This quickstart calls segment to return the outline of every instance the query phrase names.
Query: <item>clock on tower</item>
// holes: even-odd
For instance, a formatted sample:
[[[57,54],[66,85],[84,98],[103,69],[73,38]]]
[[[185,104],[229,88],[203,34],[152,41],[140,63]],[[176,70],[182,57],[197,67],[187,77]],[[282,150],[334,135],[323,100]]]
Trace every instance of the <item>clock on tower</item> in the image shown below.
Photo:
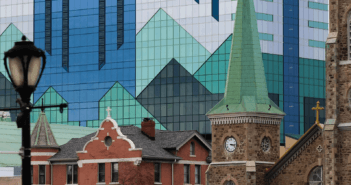
[[[223,185],[230,183],[238,185],[251,184],[265,184],[264,179],[264,175],[265,169],[270,168],[279,159],[280,147],[280,123],[285,114],[268,96],[267,85],[264,70],[257,27],[257,23],[254,4],[253,0],[237,0],[237,7],[234,33],[232,39],[232,45],[226,83],[224,98],[209,111],[207,115],[211,122],[212,128],[212,161],[207,171],[207,180],[209,185]]]

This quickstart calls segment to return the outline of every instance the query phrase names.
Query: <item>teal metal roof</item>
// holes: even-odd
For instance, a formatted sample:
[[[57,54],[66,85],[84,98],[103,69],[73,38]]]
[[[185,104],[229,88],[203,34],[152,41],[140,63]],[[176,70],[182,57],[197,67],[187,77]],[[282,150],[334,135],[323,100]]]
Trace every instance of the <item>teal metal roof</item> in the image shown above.
[[[253,112],[272,113],[286,115],[268,96],[268,93],[261,51],[257,26],[257,22],[254,4],[253,0],[237,0],[237,7],[234,30],[232,40],[231,50],[228,69],[224,98],[209,111],[206,115],[213,114],[233,113],[244,112]]]
[[[16,122],[0,122],[0,140],[1,138],[0,147],[0,151],[19,151],[22,142],[21,135],[21,129],[17,128]],[[56,141],[58,145],[62,145],[68,142],[72,138],[79,138],[87,135],[97,131],[97,128],[93,128],[73,126],[56,124],[50,124],[51,129],[55,137]],[[0,154],[0,167],[13,166],[21,166],[21,157],[17,154]],[[35,123],[31,123],[31,134],[35,126]]]

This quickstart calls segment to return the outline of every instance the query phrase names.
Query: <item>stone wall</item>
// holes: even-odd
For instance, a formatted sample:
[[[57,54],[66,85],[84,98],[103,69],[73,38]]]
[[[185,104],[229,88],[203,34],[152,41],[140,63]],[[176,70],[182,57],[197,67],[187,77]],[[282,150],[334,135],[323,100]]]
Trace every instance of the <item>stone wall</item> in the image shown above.
[[[248,141],[247,148],[247,159],[245,160],[252,161],[259,161],[274,162],[278,160],[279,159],[280,151],[280,125],[266,124],[256,124],[249,123],[244,125],[248,128],[247,131],[247,143]],[[271,145],[270,149],[266,152],[263,151],[261,147],[262,140],[264,137],[268,137],[271,141]]]
[[[246,164],[241,164],[239,165],[211,165],[208,170],[207,180],[209,185],[223,185],[226,180],[231,180],[237,184],[242,185],[247,184],[246,177]]]
[[[251,123],[243,123],[239,124],[234,124],[212,125],[212,162],[237,161],[243,160],[246,161],[267,161],[274,162],[279,159],[280,149],[280,125],[261,124]],[[224,147],[225,139],[229,137],[234,137],[237,143],[237,146],[234,152],[227,152]],[[271,141],[271,147],[268,152],[263,152],[261,148],[261,144],[262,140],[266,135]]]
[[[21,176],[17,176],[13,177],[0,177],[0,185],[20,185],[22,184],[21,180],[22,182]]]
[[[247,143],[246,137],[247,129],[244,124],[225,124],[221,125],[212,125],[212,162],[222,162],[227,161],[242,160],[246,160],[246,151],[247,147],[246,143]],[[230,153],[226,152],[224,146],[224,142],[227,137],[234,137],[237,143],[237,146],[234,152]]]
[[[323,142],[322,144],[323,138],[321,134],[318,137],[310,143],[289,165],[287,165],[285,169],[283,169],[279,175],[273,179],[270,185],[276,185],[291,184],[304,185],[308,185],[308,176],[310,172],[313,168],[317,166],[322,165],[323,153],[324,152],[318,152],[316,148],[320,145],[323,146]]]
[[[351,184],[351,170],[350,172],[351,166],[351,131],[345,130],[338,130],[337,138],[338,144],[337,142],[336,163],[336,168],[335,179],[337,179],[337,183],[336,184],[342,185],[346,185]]]

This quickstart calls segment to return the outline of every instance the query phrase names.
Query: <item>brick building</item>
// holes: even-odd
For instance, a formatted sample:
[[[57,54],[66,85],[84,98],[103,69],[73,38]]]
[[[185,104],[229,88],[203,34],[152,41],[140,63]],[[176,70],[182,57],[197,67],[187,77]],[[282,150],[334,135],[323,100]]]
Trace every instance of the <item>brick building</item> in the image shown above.
[[[212,143],[211,147],[197,131],[179,131],[175,132],[155,130],[155,122],[146,118],[142,123],[141,128],[130,126],[121,127],[109,116],[102,122],[98,131],[84,137],[71,139],[68,143],[58,147],[43,112],[32,134],[32,146],[33,184],[118,184],[129,184],[133,181],[137,184],[161,184],[166,185],[197,184],[220,185],[281,185],[285,184],[298,185],[318,184],[333,185],[351,184],[351,136],[351,87],[350,78],[351,50],[349,46],[351,42],[351,0],[330,0],[330,31],[327,42],[326,55],[326,120],[324,124],[319,123],[319,111],[324,109],[318,105],[312,109],[316,111],[316,123],[303,135],[280,157],[280,124],[285,114],[268,96],[267,86],[260,47],[253,0],[238,0],[236,16],[224,98],[207,113],[212,129]]]
[[[87,185],[92,184],[146,184],[205,184],[205,172],[208,166],[207,160],[211,147],[201,135],[196,131],[178,131],[178,132],[155,130],[155,122],[146,118],[142,123],[141,129],[134,126],[120,126],[109,116],[103,121],[97,131],[80,138],[74,138],[65,144],[60,146],[57,145],[55,139],[45,115],[46,114],[42,112],[31,135],[32,153],[32,176],[33,184],[50,184],[54,185],[71,184],[83,184]]]

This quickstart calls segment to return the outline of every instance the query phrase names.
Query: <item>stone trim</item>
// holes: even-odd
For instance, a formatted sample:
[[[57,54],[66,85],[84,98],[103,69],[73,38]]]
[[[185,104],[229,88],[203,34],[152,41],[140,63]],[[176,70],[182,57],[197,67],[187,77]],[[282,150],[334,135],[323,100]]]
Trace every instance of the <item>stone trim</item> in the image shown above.
[[[210,164],[205,161],[196,161],[182,160],[178,160],[180,161],[176,162],[176,164],[188,164],[203,165],[208,165]]]
[[[119,162],[134,162],[134,164],[138,163],[139,165],[142,159],[141,157],[136,157],[134,158],[123,158],[107,159],[91,159],[81,160],[77,161],[79,167],[81,168],[83,164],[96,163],[102,163]]]
[[[246,166],[247,162],[251,162],[249,161],[228,161],[226,162],[213,162],[209,164],[212,165],[222,165],[237,164],[245,164]],[[275,163],[276,162],[261,161],[253,161],[257,164],[270,164],[274,165]]]
[[[351,64],[351,60],[346,60],[348,61],[341,61],[340,60],[339,65],[346,65]]]
[[[290,164],[310,145],[316,138],[322,134],[322,132],[319,126],[315,126],[315,129],[311,130],[310,132],[306,133],[307,135],[300,140],[291,150],[291,151],[281,158],[280,159],[276,164],[267,174],[267,179],[269,179],[269,182],[273,182],[271,181],[276,177]]]
[[[340,123],[340,125],[339,123],[337,127],[341,130],[351,130],[351,123]]]
[[[273,124],[277,125],[281,123],[281,118],[271,118],[255,116],[241,116],[239,117],[228,117],[214,118],[210,118],[211,121],[211,125],[228,124],[232,124],[249,123],[254,123],[269,124]]]
[[[31,165],[49,165],[50,164],[49,161],[31,161]]]

